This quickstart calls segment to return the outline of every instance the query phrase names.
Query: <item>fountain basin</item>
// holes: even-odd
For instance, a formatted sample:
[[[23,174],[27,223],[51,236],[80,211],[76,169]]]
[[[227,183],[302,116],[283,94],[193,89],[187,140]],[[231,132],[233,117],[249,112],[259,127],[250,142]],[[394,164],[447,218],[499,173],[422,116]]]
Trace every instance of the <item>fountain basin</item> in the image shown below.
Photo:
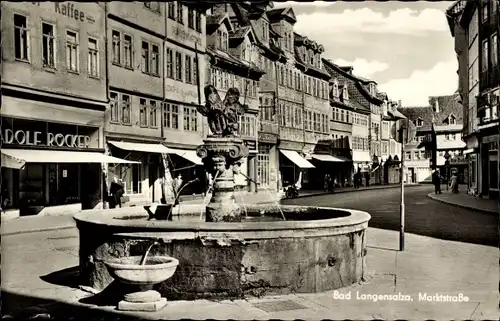
[[[186,300],[202,298],[238,298],[271,294],[303,293],[320,292],[336,289],[361,281],[365,274],[366,232],[370,215],[361,211],[346,209],[299,206],[280,206],[287,221],[282,221],[280,212],[275,205],[246,205],[247,217],[241,222],[205,222],[205,217],[200,217],[201,205],[196,209],[192,206],[181,207],[171,221],[149,220],[141,207],[124,209],[80,212],[74,216],[80,235],[80,267],[83,284],[99,289],[105,289],[113,280],[104,263],[114,258],[142,255],[152,240],[161,239],[164,244],[153,249],[149,255],[172,256],[179,260],[177,271],[171,278],[154,286],[165,298]]]
[[[124,283],[142,285],[150,285],[159,283],[165,281],[173,275],[179,263],[177,259],[167,256],[158,256],[148,257],[144,265],[140,265],[140,263],[142,256],[127,256],[129,257],[114,258],[104,262],[108,270],[113,277]]]

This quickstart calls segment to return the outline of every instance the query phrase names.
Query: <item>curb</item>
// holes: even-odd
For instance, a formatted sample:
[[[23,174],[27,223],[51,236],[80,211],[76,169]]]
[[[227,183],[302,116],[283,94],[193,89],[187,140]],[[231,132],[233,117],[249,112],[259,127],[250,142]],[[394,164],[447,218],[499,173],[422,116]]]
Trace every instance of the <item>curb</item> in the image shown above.
[[[498,211],[490,210],[483,209],[465,205],[453,203],[453,202],[441,199],[435,196],[431,193],[430,192],[427,196],[431,199],[435,201],[439,202],[453,206],[462,208],[478,212],[489,214],[498,214]]]
[[[399,188],[402,186],[399,184],[392,184],[389,186],[377,187],[373,188],[357,189],[351,188],[353,189],[348,189],[336,191],[332,193],[330,192],[321,192],[302,195],[299,194],[299,196],[291,199],[320,196],[325,195],[332,195],[344,193],[359,192],[378,190],[391,189],[395,188]],[[422,186],[422,184],[405,184],[405,188],[410,187]],[[281,199],[284,200],[286,199]]]
[[[33,233],[50,231],[63,230],[71,229],[76,228],[76,225],[68,226],[70,225],[66,225],[62,226],[54,227],[41,228],[37,228],[28,230],[24,230],[11,232],[0,233],[0,237],[8,236],[24,234],[28,234]]]

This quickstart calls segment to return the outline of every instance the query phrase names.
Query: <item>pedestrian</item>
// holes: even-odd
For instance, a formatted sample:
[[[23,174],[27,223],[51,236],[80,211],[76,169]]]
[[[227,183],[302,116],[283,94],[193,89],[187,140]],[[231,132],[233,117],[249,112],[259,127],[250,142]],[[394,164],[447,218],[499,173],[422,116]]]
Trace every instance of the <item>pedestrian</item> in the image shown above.
[[[439,172],[440,171],[436,169],[432,175],[432,182],[435,188],[435,194],[441,194],[441,177]]]
[[[458,186],[458,176],[456,171],[453,171],[452,173],[451,182],[450,180],[450,185],[452,193],[459,193]]]
[[[122,205],[121,199],[124,194],[124,185],[121,179],[118,179],[117,176],[113,176],[113,180],[110,187],[110,194],[111,192],[113,202],[110,207],[113,208],[120,207],[121,209]]]
[[[329,174],[325,174],[324,177],[324,191],[327,192],[329,191],[329,181],[330,177]]]

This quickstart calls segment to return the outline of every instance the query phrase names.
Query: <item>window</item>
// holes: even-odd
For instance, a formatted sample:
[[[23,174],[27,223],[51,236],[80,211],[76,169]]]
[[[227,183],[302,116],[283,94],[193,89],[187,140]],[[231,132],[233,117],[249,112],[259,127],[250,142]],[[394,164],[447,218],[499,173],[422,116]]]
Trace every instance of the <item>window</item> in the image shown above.
[[[164,112],[163,127],[167,128],[176,129],[180,128],[179,127],[179,106],[177,105],[169,104],[165,104],[163,114]]]
[[[482,19],[482,23],[487,22],[488,20],[488,4],[485,0],[482,5],[481,12]]]
[[[177,2],[177,22],[181,24],[183,24],[183,5],[179,2]]]
[[[157,45],[152,44],[151,46],[152,50],[151,57],[151,74],[159,77],[160,63],[159,46]]]
[[[19,60],[29,61],[29,30],[27,26],[27,17],[16,14],[14,16],[14,25],[15,47],[15,58]]]
[[[116,174],[124,181],[124,186],[125,194],[138,194],[142,193],[141,188],[142,190],[141,183],[142,183],[141,178],[141,164],[133,164],[129,166],[120,165],[110,171],[117,173]]]
[[[192,107],[184,107],[183,110],[184,114],[183,121],[183,127],[185,131],[197,131],[198,129],[197,113],[196,108]]]
[[[411,160],[411,152],[405,152],[405,160]]]
[[[192,74],[192,59],[190,56],[186,55],[185,58],[185,79],[186,83],[193,83]]]
[[[384,141],[382,142],[381,143],[382,154],[388,154],[388,142]]]
[[[198,62],[196,58],[194,58],[193,61],[194,61],[193,64],[193,81],[197,86],[198,84]]]
[[[202,32],[201,27],[201,15],[199,11],[197,10],[195,10],[195,29],[196,31],[201,33]]]
[[[147,117],[148,113],[148,111],[147,100],[142,98],[140,100],[140,126],[143,127],[147,127],[148,125]]]
[[[149,65],[150,58],[150,54],[149,43],[144,41],[142,41],[142,47],[141,51],[142,59],[141,65],[143,74],[144,73],[149,73],[150,71],[150,63]]]
[[[113,30],[112,31],[112,63],[119,64],[121,63],[121,48],[120,43],[121,35],[119,31]]]
[[[155,1],[150,1],[148,2],[144,2],[144,6],[154,12],[160,13],[160,3]]]
[[[168,18],[173,19],[175,19],[175,2],[171,1],[169,2],[168,3]]]
[[[488,69],[488,40],[486,39],[482,44],[482,62],[481,60],[482,66],[482,71],[487,71]]]
[[[153,100],[150,101],[149,110],[149,126],[153,128],[156,128],[157,126],[157,102]]]
[[[445,140],[450,140],[450,135],[448,134],[445,135]]]
[[[88,38],[88,72],[89,76],[94,77],[98,77],[99,75],[99,66],[98,68],[99,63],[97,41],[97,39],[92,38]]]
[[[78,64],[79,56],[79,51],[78,36],[77,32],[67,30],[66,35],[66,61],[67,69],[74,72],[78,72],[79,70],[79,62]]]
[[[456,140],[456,134],[451,134],[451,140]]]
[[[452,114],[449,118],[449,123],[450,125],[455,124],[456,124],[456,120],[454,116]]]
[[[188,7],[188,28],[194,29],[194,9],[190,7]]]
[[[174,78],[173,63],[173,53],[172,49],[168,48],[167,49],[167,77],[172,79]]]
[[[46,23],[42,23],[42,38],[43,36],[42,52],[43,66],[49,68],[55,68],[55,45],[54,26],[50,24]]]
[[[131,124],[131,110],[130,106],[131,100],[129,95],[122,95],[121,108],[121,122],[124,124]]]
[[[178,52],[176,52],[175,55],[175,62],[176,76],[176,80],[182,81],[182,54]]]
[[[415,160],[419,160],[420,159],[420,155],[419,151],[415,151],[414,154],[414,158]]]
[[[264,41],[268,41],[269,30],[269,26],[267,22],[265,21],[263,21],[262,24],[262,37]]]
[[[416,121],[416,127],[422,127],[423,125],[423,120],[420,118],[419,117]]]
[[[114,92],[110,92],[110,121],[113,122],[119,122],[119,104],[118,93]]]
[[[124,66],[128,68],[133,68],[133,43],[132,36],[128,35],[124,35]]]
[[[342,91],[343,91],[342,95],[344,100],[349,100],[348,89],[347,91],[347,87],[346,83],[343,87]]]
[[[498,9],[498,0],[492,0],[491,3],[491,11],[493,15]]]
[[[492,66],[496,66],[498,63],[498,39],[497,34],[493,34],[491,38],[491,64]]]

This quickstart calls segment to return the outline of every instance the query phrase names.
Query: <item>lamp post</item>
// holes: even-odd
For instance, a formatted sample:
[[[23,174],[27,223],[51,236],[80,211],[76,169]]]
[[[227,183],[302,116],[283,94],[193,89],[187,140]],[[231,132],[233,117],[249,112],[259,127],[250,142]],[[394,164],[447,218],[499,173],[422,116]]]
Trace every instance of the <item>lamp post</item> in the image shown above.
[[[449,158],[450,160],[451,156],[447,150],[444,156],[445,160],[445,168],[446,174],[445,172],[446,178],[446,190],[448,190],[449,186],[448,182],[449,180],[449,173],[450,163]]]

